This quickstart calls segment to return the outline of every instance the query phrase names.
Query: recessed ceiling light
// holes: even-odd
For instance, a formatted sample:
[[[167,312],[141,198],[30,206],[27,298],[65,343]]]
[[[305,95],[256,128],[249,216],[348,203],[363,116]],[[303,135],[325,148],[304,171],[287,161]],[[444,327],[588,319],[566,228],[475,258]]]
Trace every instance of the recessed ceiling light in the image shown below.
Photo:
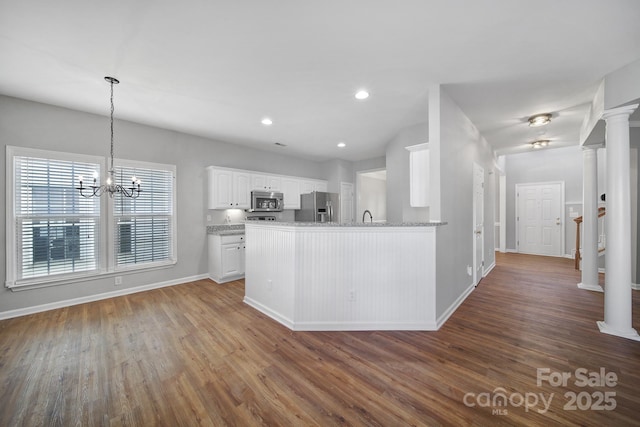
[[[530,128],[531,127],[535,127],[544,125],[548,124],[551,120],[551,114],[538,114],[540,115],[531,116],[528,120]]]
[[[549,140],[538,140],[531,143],[531,144],[534,149],[537,149],[548,146],[550,142]]]
[[[342,148],[346,147],[346,143],[343,142],[339,142],[337,145],[337,147]]]
[[[268,126],[273,124],[273,122],[270,118],[266,117],[262,119],[261,123]]]
[[[355,98],[359,100],[363,100],[368,98],[369,97],[369,93],[365,90],[360,90],[355,94]]]

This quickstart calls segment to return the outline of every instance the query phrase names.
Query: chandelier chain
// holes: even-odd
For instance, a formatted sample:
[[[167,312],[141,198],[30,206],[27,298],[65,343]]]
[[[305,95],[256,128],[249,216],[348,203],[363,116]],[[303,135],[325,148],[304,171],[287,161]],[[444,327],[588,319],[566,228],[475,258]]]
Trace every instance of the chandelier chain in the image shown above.
[[[114,82],[112,79],[110,82],[110,136],[110,170],[113,170],[114,154],[114,101],[113,88]]]

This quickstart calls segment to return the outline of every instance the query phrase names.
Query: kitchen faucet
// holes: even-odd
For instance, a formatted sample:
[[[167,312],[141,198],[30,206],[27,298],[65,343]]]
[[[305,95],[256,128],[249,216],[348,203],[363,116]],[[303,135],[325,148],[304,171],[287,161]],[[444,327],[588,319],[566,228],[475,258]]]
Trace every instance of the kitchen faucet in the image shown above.
[[[365,210],[363,213],[362,221],[364,224],[365,220],[365,217],[368,212],[369,214],[371,223],[372,221],[373,223],[373,219],[372,214],[369,210]]]

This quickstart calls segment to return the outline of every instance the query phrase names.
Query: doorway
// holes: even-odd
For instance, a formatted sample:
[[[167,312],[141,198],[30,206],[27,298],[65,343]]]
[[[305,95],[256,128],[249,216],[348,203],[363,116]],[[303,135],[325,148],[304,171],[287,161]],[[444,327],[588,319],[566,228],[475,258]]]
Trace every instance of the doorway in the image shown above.
[[[564,215],[563,211],[564,199],[564,182],[516,184],[516,243],[518,252],[537,255],[555,256],[560,257],[564,255]]]
[[[361,222],[365,210],[370,211],[373,222],[386,222],[387,215],[386,206],[387,201],[386,192],[386,170],[383,169],[358,172],[356,181],[357,187],[356,209],[355,222]],[[367,221],[370,219],[367,214]]]
[[[483,276],[484,262],[484,173],[484,169],[479,165],[474,162],[473,186],[474,190],[473,197],[473,230],[474,234],[473,245],[473,282],[476,287],[478,285]]]

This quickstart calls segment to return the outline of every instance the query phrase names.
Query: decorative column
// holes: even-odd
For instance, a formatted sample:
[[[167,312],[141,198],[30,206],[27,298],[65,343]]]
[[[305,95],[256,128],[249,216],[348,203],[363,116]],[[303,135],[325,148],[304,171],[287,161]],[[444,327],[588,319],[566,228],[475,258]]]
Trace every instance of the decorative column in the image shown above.
[[[583,149],[583,221],[582,244],[581,283],[577,284],[578,288],[594,291],[603,292],[603,288],[599,285],[598,268],[598,208],[597,169],[597,150],[598,146],[585,146]]]
[[[630,159],[629,126],[629,117],[638,106],[637,104],[604,111],[603,117],[606,121],[606,181],[606,198],[607,212],[606,227],[605,294],[604,321],[599,321],[598,326],[601,332],[626,338],[640,341],[640,336],[632,326],[631,252]]]

